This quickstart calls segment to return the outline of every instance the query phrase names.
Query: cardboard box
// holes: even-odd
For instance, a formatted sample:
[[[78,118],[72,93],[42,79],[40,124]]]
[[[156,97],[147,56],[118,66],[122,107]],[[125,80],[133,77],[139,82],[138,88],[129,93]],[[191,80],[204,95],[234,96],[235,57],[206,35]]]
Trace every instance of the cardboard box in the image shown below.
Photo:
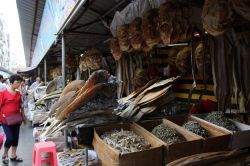
[[[230,121],[236,125],[239,129],[239,131],[235,132],[231,131],[227,129],[213,124],[204,120],[205,115],[195,115],[194,117],[199,120],[209,124],[220,130],[231,134],[231,139],[229,144],[229,148],[231,149],[235,149],[246,148],[250,147],[250,125],[245,124],[235,121],[231,119],[229,119]]]
[[[181,126],[188,121],[195,121],[199,123],[205,130],[209,132],[210,136],[206,138],[202,137],[203,141],[201,151],[202,153],[209,152],[221,151],[225,150],[229,150],[229,146],[231,137],[231,133],[227,131],[222,130],[207,122],[199,119],[199,118],[192,116],[175,116],[171,117],[168,117],[169,120]]]
[[[108,126],[95,128],[94,134],[93,145],[95,150],[97,154],[100,159],[103,166],[161,166],[163,165],[162,160],[163,156],[163,148],[162,144],[158,141],[150,134],[146,132],[136,125],[132,124],[116,124],[118,125],[114,125]],[[148,142],[151,144],[151,148],[147,150],[143,151],[122,154],[117,151],[104,142],[100,137],[103,133],[116,129],[120,130],[122,128],[125,130],[130,130],[141,136]]]
[[[195,154],[200,153],[202,144],[202,137],[198,136],[191,132],[177,125],[166,119],[161,119],[163,120],[156,120],[144,121],[138,124],[139,125],[141,126],[138,126],[147,130],[144,131],[150,134],[151,134],[152,129],[158,125],[162,123],[167,126],[171,128],[176,129],[186,140],[186,141],[179,143],[167,145],[166,143],[158,138],[152,134],[153,137],[164,145],[164,164],[167,164],[165,163],[170,162],[183,157]]]

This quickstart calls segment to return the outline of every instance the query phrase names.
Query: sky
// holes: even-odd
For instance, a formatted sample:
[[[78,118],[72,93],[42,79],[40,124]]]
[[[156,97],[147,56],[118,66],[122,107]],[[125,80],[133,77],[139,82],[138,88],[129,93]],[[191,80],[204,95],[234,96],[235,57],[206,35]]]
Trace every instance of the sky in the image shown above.
[[[10,38],[10,45],[11,59],[13,60],[17,60],[20,66],[21,65],[23,68],[25,65],[25,59],[23,45],[21,35],[21,31],[19,21],[18,13],[16,5],[16,0],[0,0],[0,13],[2,13],[6,24],[6,28],[4,28],[8,31]]]

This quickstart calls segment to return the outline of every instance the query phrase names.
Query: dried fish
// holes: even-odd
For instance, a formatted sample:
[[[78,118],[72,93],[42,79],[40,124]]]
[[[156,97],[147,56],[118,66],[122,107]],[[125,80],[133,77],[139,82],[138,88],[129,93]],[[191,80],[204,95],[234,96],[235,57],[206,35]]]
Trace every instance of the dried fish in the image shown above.
[[[209,135],[209,134],[198,122],[194,121],[189,121],[185,123],[181,126],[188,130],[194,133],[203,137],[208,137]]]
[[[205,120],[216,125],[220,126],[232,131],[237,131],[239,130],[236,125],[232,123],[229,119],[224,116],[223,112],[211,112],[213,113],[209,113],[205,118]]]
[[[149,149],[151,145],[142,137],[136,134],[132,131],[125,130],[121,129],[120,131],[118,130],[113,130],[109,132],[104,133],[101,137],[106,143],[116,150],[122,153],[126,153],[135,152],[141,151]]]
[[[174,129],[167,126],[166,127],[163,123],[157,126],[151,131],[152,133],[153,134],[160,139],[169,145],[172,144],[179,143],[185,141],[185,138]]]

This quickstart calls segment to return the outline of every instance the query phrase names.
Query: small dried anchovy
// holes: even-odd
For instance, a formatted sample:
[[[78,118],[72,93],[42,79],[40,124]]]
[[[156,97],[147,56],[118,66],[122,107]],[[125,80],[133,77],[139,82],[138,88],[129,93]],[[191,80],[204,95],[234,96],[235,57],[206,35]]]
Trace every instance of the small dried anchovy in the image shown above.
[[[185,141],[185,138],[174,129],[171,128],[164,125],[165,124],[161,124],[157,126],[152,130],[152,133],[157,137],[162,140],[169,145],[171,144],[178,143]]]
[[[209,135],[207,131],[197,122],[193,121],[189,121],[185,123],[181,126],[188,130],[194,133],[203,137],[208,137]]]
[[[205,118],[205,120],[214,124],[225,128],[232,131],[236,131],[240,130],[230,121],[229,121],[228,117],[227,119],[222,112],[211,112],[213,113],[209,113]]]
[[[105,132],[101,137],[105,142],[113,148],[117,150],[122,153],[126,153],[135,152],[141,151],[149,149],[151,145],[142,137],[136,134],[132,131],[125,130],[121,129],[120,131],[118,130],[113,130],[109,132]]]

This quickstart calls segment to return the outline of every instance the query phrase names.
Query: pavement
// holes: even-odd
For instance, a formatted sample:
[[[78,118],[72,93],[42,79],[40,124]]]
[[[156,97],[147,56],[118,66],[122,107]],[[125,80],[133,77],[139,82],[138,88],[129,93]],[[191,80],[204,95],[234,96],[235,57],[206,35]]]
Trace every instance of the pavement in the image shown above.
[[[22,163],[18,163],[12,162],[10,161],[8,165],[11,166],[32,166],[33,153],[33,149],[35,141],[32,135],[33,129],[29,123],[25,125],[22,125],[20,129],[19,144],[17,150],[17,155],[23,159],[23,161]],[[2,157],[3,151],[4,144],[0,152],[0,156]],[[0,165],[0,166],[4,166],[2,162],[1,160]],[[9,155],[10,156],[11,154],[11,150],[10,148]]]

